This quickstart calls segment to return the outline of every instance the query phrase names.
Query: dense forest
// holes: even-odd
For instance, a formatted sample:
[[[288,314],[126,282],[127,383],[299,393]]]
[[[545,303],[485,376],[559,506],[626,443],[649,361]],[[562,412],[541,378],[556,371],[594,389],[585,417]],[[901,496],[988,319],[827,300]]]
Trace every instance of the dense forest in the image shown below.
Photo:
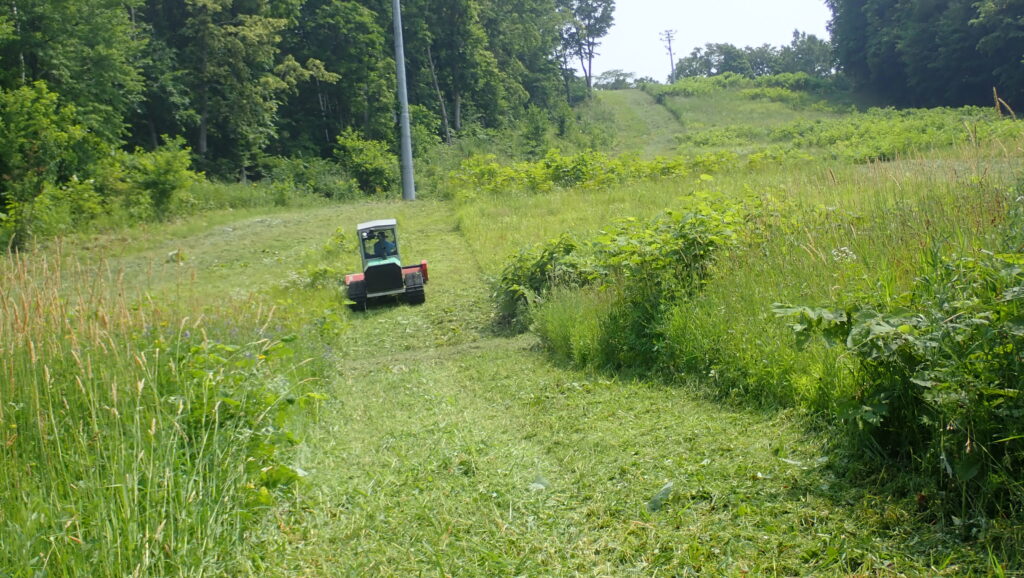
[[[1017,0],[826,0],[834,16],[830,24],[838,65],[858,88],[872,94],[883,104],[907,106],[944,106],[993,103],[993,88],[1009,104],[1024,102],[1024,2]]]
[[[391,3],[379,0],[190,0],[182,3],[159,0],[64,0],[60,1],[14,0],[5,2],[0,22],[0,85],[9,99],[41,99],[50,94],[85,130],[107,143],[156,148],[166,137],[184,136],[194,152],[200,167],[218,175],[237,174],[264,152],[286,155],[329,155],[337,137],[351,128],[367,139],[392,140],[395,109]],[[445,2],[439,9],[427,1],[404,2],[411,100],[423,106],[416,115],[437,134],[446,136],[468,123],[497,127],[530,105],[553,110],[564,103],[574,61],[592,56],[593,43],[587,19],[603,6],[604,32],[611,23],[611,2],[523,0],[507,2],[466,0]]]

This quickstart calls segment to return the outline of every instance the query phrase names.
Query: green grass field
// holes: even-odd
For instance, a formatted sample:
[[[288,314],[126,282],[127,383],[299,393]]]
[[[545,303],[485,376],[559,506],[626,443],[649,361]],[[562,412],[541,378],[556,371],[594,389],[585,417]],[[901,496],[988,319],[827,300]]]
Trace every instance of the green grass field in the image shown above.
[[[179,222],[75,240],[0,264],[0,331],[18,338],[0,340],[0,508],[0,576],[201,576],[408,576],[989,575],[1022,570],[1020,553],[999,546],[1020,531],[1013,517],[990,521],[990,536],[968,536],[949,519],[932,514],[919,496],[892,493],[895,471],[857,473],[836,451],[830,432],[805,411],[808,383],[792,386],[791,405],[720,403],[707,394],[717,374],[690,374],[671,380],[652,374],[625,374],[560,362],[533,332],[510,337],[495,328],[491,281],[515,252],[566,232],[591,236],[622,217],[651,218],[697,191],[773,197],[782,209],[825,213],[823,220],[787,222],[787,234],[724,261],[694,310],[678,313],[680,324],[703,322],[708,343],[743,364],[780,350],[790,337],[768,309],[775,300],[825,301],[839,293],[885,286],[898,293],[912,283],[922,240],[933,234],[963,249],[982,246],[994,208],[986,204],[1018,178],[1021,139],[871,164],[819,161],[759,169],[736,165],[706,180],[696,175],[599,189],[410,203],[379,201],[305,208],[219,212]],[[716,99],[696,99],[676,110],[684,126],[640,92],[601,94],[593,114],[610,122],[614,151],[672,155],[683,127],[758,127],[798,113],[736,107],[721,113]],[[426,304],[371,307],[366,313],[348,311],[336,285],[341,275],[358,269],[353,229],[358,222],[391,216],[399,220],[403,260],[431,262]],[[208,390],[212,402],[178,410],[186,387]],[[860,261],[840,264],[827,256],[847,246]],[[565,324],[589,322],[567,305]],[[198,431],[218,432],[199,444]]]

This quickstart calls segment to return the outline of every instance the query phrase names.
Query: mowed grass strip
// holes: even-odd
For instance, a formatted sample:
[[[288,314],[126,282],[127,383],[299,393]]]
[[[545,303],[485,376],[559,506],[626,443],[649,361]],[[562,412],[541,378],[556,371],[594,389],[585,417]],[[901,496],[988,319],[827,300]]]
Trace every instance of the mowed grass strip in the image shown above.
[[[444,575],[641,575],[870,573],[939,571],[926,556],[927,545],[914,539],[914,513],[835,478],[819,441],[802,433],[787,416],[728,410],[695,400],[685,389],[569,371],[551,365],[529,336],[513,339],[493,338],[410,364],[399,355],[350,373],[334,383],[321,425],[309,433],[302,462],[312,469],[306,514],[292,518],[293,542],[277,570],[283,575],[404,575],[434,571]],[[673,487],[658,505],[651,500],[670,482]]]

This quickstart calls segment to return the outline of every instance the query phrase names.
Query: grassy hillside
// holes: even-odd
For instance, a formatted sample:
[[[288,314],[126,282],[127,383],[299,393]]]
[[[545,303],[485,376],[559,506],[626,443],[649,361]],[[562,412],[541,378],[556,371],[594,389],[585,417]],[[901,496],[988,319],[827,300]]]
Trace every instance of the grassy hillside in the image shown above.
[[[670,110],[656,103],[652,97],[640,90],[601,91],[595,100],[585,104],[582,109],[582,116],[590,122],[601,127],[607,138],[606,151],[613,154],[637,154],[646,158],[662,155],[673,155],[678,144],[678,138],[684,128]]]
[[[817,343],[801,351],[772,303],[826,305],[871,299],[884,304],[913,288],[931,247],[971,256],[992,247],[1011,207],[1022,143],[1019,124],[990,137],[981,123],[926,149],[915,143],[888,162],[859,163],[838,153],[839,145],[799,147],[808,125],[838,133],[849,117],[830,111],[811,116],[772,104],[776,120],[725,115],[714,103],[751,101],[737,94],[691,96],[659,108],[642,92],[601,94],[589,114],[608,120],[616,152],[687,157],[664,176],[651,178],[622,163],[611,180],[586,180],[613,157],[566,160],[585,184],[494,192],[448,190],[451,200],[361,203],[208,213],[189,220],[82,239],[3,261],[0,272],[0,341],[0,460],[0,575],[102,575],[469,575],[778,574],[964,575],[1021,570],[1017,512],[984,517],[968,498],[949,494],[943,474],[921,475],[917,463],[872,468],[850,452],[834,414],[850,382],[849,354]],[[735,243],[723,244],[696,293],[664,303],[649,325],[661,340],[633,343],[640,357],[664,361],[658,368],[610,361],[600,343],[634,270],[605,269],[604,284],[554,286],[537,294],[525,314],[533,332],[511,335],[497,323],[493,285],[517,253],[566,233],[584,248],[627,216],[641,227],[668,209],[714,215],[724,207],[736,209]],[[429,260],[431,277],[424,306],[386,305],[357,313],[347,309],[337,287],[340,276],[357,268],[354,224],[385,216],[399,219],[404,261]],[[708,150],[683,136],[698,123],[743,141],[715,144],[713,161],[696,159]],[[762,142],[768,125],[793,129]],[[971,517],[949,514],[958,497]],[[773,145],[785,152],[756,157]]]

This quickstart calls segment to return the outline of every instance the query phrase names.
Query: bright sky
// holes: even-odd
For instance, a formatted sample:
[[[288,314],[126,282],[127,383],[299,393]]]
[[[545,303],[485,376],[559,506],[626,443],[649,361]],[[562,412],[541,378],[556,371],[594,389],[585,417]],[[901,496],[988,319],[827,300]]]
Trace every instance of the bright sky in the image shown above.
[[[665,43],[659,38],[661,31],[676,30],[673,51],[676,60],[688,55],[695,47],[702,47],[707,43],[729,43],[739,47],[767,44],[778,46],[789,44],[795,29],[827,39],[826,25],[831,15],[823,0],[616,0],[615,5],[614,26],[598,48],[599,55],[594,61],[594,77],[605,71],[616,69],[634,73],[638,77],[650,76],[663,83],[670,74],[670,61]]]

